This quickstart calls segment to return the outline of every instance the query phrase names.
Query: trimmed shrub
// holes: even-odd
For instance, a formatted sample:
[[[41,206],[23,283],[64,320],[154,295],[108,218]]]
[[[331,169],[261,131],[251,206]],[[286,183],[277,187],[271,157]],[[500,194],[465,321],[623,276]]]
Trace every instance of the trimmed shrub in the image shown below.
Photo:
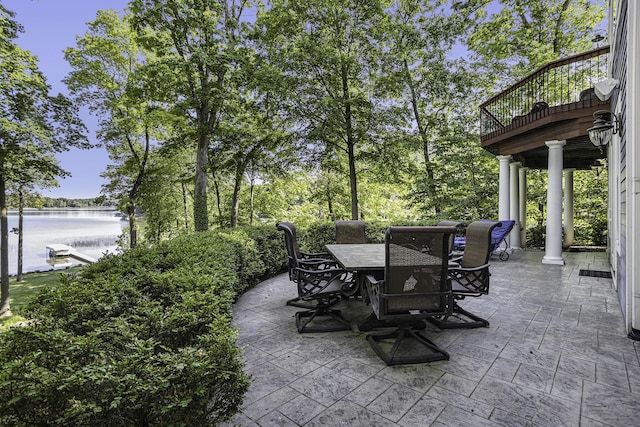
[[[239,280],[237,274],[238,252],[232,243],[220,238],[218,233],[208,232],[184,236],[149,249],[136,249],[117,256],[108,256],[83,270],[80,277],[65,277],[58,286],[40,294],[25,313],[35,321],[30,326],[12,329],[0,335],[0,425],[215,425],[228,419],[237,412],[249,384],[249,377],[243,372],[240,352],[236,345],[237,333],[231,326],[231,306]]]

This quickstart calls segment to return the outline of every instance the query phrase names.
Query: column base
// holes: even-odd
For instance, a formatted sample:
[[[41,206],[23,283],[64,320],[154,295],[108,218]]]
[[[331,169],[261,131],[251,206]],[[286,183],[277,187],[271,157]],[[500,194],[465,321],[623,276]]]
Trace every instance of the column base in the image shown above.
[[[544,264],[555,265],[565,265],[565,260],[561,257],[544,256],[542,260],[543,265]]]

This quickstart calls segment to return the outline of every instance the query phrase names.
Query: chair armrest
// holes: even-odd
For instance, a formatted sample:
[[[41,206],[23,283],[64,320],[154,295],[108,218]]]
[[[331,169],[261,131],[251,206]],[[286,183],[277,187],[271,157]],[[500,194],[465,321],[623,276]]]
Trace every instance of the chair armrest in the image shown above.
[[[311,270],[317,270],[331,268],[338,268],[338,262],[332,259],[312,258],[314,259],[304,259],[297,261],[302,269]]]
[[[297,284],[299,297],[304,298],[312,298],[318,294],[331,295],[337,295],[342,294],[342,287],[345,281],[351,275],[346,271],[340,268],[308,269],[297,267],[296,272]]]
[[[302,273],[312,275],[326,275],[330,276],[336,274],[340,274],[347,273],[347,271],[340,268],[328,268],[320,270],[298,267],[297,266],[296,270]]]
[[[451,280],[454,294],[464,294],[477,296],[488,293],[490,272],[489,271],[489,264],[485,264],[481,266],[472,268],[455,267],[457,268],[449,268],[448,275]]]
[[[371,275],[366,275],[363,277],[366,284],[369,285],[379,286],[381,284],[380,283],[384,282],[384,279],[377,279],[375,276]]]
[[[384,282],[384,279],[378,279],[372,275],[365,275],[363,278],[367,293],[367,303],[371,305],[372,310],[374,314],[378,317],[380,304],[379,300],[381,291],[381,286]]]
[[[312,253],[301,251],[300,252],[301,256],[306,259],[321,258],[331,258],[330,254],[326,252]]]
[[[471,268],[467,268],[459,266],[452,266],[450,265],[448,269],[450,276],[452,272],[456,272],[456,271],[461,273],[464,272],[473,272],[480,271],[486,269],[491,265],[489,263],[476,267]]]
[[[461,256],[456,256],[458,257],[453,257],[448,260],[450,261],[448,261],[450,265],[453,264],[459,264],[461,261],[463,257]]]

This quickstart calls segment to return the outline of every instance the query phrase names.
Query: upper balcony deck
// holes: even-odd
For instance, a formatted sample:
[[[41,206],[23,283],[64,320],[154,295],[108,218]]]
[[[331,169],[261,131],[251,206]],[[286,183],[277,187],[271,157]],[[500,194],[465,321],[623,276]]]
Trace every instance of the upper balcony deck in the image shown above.
[[[544,141],[555,140],[567,140],[564,152],[564,165],[568,168],[588,168],[595,160],[604,156],[588,139],[587,129],[593,125],[593,113],[598,110],[610,108],[610,101],[601,101],[594,95],[594,85],[607,77],[609,47],[605,46],[588,52],[555,61],[544,66],[481,105],[481,146],[495,155],[511,155],[524,166],[532,168],[547,168],[547,149]]]

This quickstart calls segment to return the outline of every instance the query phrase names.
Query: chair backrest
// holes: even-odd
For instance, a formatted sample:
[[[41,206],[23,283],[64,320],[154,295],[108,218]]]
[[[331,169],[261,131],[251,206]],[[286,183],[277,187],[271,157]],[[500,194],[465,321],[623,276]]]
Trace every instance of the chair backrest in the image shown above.
[[[440,221],[437,225],[439,226],[443,226],[452,227],[456,228],[457,233],[458,229],[463,227],[465,223],[461,222],[455,221],[442,220],[444,221]],[[454,245],[454,240],[456,236],[456,233],[452,233],[449,238],[449,249],[450,253],[453,249]]]
[[[492,231],[501,224],[500,222],[483,220],[470,223],[467,227],[465,237],[466,238],[464,251],[460,264],[464,268],[472,268],[487,264],[494,246],[492,243]]]
[[[288,265],[290,278],[293,279],[295,270],[299,264],[298,260],[299,260],[301,256],[299,247],[297,242],[296,229],[293,223],[289,222],[281,222],[276,224],[277,230],[284,231],[285,243],[287,251],[289,263]]]
[[[345,244],[350,243],[355,244],[366,243],[365,222],[357,220],[335,220],[336,234],[336,243],[341,244]]]
[[[387,230],[385,238],[385,278],[377,296],[379,301],[372,301],[372,307],[380,319],[419,314],[426,315],[443,315],[449,313],[452,307],[451,283],[447,276],[449,236],[455,232],[455,227],[439,227],[391,227]]]

